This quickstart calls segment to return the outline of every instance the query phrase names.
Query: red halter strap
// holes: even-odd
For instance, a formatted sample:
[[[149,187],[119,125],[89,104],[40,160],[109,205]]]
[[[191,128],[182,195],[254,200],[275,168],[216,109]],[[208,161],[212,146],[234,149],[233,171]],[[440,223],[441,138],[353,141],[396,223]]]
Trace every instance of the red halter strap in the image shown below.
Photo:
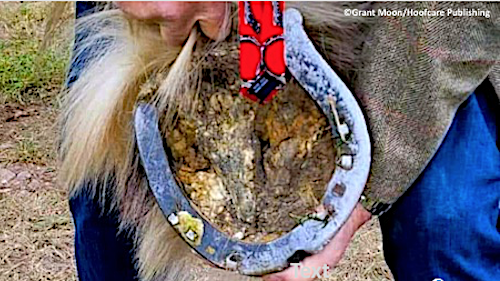
[[[239,2],[239,24],[240,46],[240,76],[242,80],[240,91],[242,95],[252,100],[260,103],[264,103],[270,100],[285,83],[285,74],[286,68],[284,54],[283,19],[284,1],[266,1],[262,2],[254,1],[247,1],[245,2]]]

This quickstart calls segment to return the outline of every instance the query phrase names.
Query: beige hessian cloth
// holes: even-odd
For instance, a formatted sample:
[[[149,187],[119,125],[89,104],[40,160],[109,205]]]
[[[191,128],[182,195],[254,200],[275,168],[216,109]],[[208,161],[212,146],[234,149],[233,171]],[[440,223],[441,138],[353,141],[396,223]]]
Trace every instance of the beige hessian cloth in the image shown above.
[[[490,12],[490,18],[478,16],[408,17],[377,17],[363,50],[364,64],[353,87],[367,117],[373,144],[373,160],[371,174],[365,192],[366,199],[363,204],[374,212],[381,205],[394,203],[414,182],[438,149],[453,119],[457,108],[485,79],[489,79],[499,95],[500,86],[500,3],[456,3],[444,2],[400,3],[377,3],[376,8],[402,11],[406,8],[416,10],[477,10]]]

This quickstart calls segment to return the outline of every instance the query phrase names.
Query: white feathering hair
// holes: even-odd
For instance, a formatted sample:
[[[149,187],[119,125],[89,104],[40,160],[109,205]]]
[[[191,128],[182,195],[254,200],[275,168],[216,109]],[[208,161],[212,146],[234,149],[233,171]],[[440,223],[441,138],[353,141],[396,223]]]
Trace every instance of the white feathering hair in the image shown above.
[[[138,100],[141,87],[150,77],[159,73],[167,73],[150,101],[156,105],[167,125],[178,110],[190,110],[199,86],[199,74],[193,56],[194,52],[203,52],[207,50],[206,46],[197,46],[198,36],[196,29],[192,31],[182,48],[167,47],[161,39],[159,25],[128,18],[119,10],[106,10],[81,18],[76,25],[76,34],[85,34],[74,52],[73,61],[84,66],[77,80],[64,92],[63,109],[60,119],[62,127],[60,181],[70,190],[70,196],[74,196],[79,192],[87,192],[92,196],[97,196],[103,204],[105,196],[110,197],[112,202],[108,210],[119,210],[121,224],[120,229],[130,231],[135,239],[136,259],[141,279],[146,281],[167,280],[183,281],[194,280],[256,280],[225,271],[203,268],[202,262],[178,236],[165,219],[149,190],[138,159],[132,125],[133,110]],[[306,28],[314,42],[331,64],[346,77],[355,69],[359,51],[361,29],[364,19],[343,16],[343,3],[312,3],[290,2],[288,6],[298,8],[304,16]],[[233,22],[233,32],[237,26],[236,14],[228,12],[226,17]],[[92,56],[86,56],[86,52],[92,52]]]

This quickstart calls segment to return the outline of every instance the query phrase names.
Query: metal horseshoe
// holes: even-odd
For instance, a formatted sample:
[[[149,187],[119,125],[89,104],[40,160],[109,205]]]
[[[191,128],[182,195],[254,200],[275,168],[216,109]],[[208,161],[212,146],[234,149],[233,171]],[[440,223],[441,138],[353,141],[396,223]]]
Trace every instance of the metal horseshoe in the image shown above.
[[[155,108],[147,104],[138,105],[135,112],[134,121],[136,137],[140,155],[150,187],[165,217],[193,249],[206,259],[219,267],[230,270],[236,270],[245,275],[261,275],[281,270],[289,266],[289,261],[298,252],[316,253],[322,249],[334,236],[345,222],[358,202],[368,177],[371,160],[371,146],[367,126],[360,107],[351,92],[316,50],[303,28],[303,20],[301,14],[296,9],[287,9],[284,14],[285,53],[287,68],[293,76],[319,106],[327,117],[331,126],[333,135],[340,136],[347,152],[339,157],[339,161],[322,200],[324,211],[315,215],[323,218],[322,221],[311,219],[297,226],[288,233],[271,242],[263,243],[247,243],[232,238],[216,229],[199,214],[192,206],[177,183],[172,173],[158,126],[159,119]],[[191,223],[189,228],[183,227],[186,221]]]

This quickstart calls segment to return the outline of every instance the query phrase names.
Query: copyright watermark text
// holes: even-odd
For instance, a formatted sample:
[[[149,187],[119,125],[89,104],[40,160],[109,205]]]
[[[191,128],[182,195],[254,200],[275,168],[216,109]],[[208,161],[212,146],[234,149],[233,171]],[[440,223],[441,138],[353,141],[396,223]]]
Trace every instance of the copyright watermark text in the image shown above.
[[[460,17],[479,17],[490,18],[491,14],[489,10],[467,9],[457,9],[435,10],[431,10],[427,9],[419,10],[406,8],[402,10],[378,9],[365,10],[353,9],[344,9],[344,16],[365,17],[443,17],[447,16]]]

